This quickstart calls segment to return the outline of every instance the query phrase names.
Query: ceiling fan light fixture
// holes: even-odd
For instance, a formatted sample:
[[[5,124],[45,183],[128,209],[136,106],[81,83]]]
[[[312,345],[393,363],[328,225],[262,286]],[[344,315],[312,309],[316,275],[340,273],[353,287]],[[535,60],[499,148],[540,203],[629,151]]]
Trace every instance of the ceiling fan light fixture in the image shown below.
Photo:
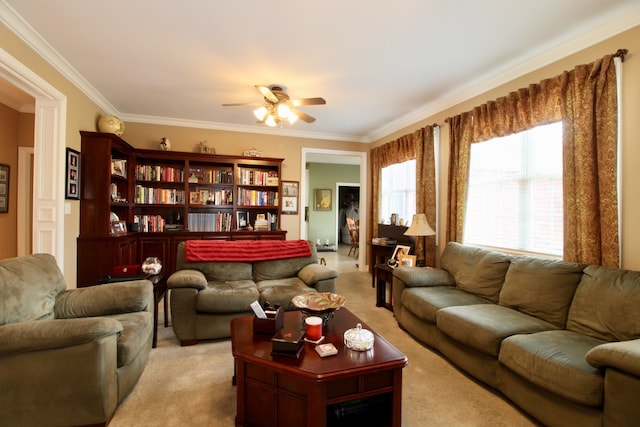
[[[264,121],[266,116],[268,112],[267,108],[264,106],[258,108],[253,111],[255,117],[260,121]]]
[[[287,118],[290,125],[292,125],[298,120],[298,116],[295,113],[291,112],[290,113]]]
[[[269,114],[265,120],[265,124],[271,127],[275,127],[277,125],[278,121],[274,116],[273,114]]]
[[[290,109],[287,105],[283,103],[279,103],[276,110],[277,112],[278,117],[283,118],[288,118],[291,113]]]

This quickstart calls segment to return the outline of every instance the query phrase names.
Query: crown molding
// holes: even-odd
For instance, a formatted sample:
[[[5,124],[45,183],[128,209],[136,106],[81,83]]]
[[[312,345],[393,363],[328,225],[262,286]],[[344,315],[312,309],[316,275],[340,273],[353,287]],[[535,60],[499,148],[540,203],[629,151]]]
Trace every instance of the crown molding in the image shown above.
[[[137,123],[170,126],[195,128],[247,133],[284,136],[310,139],[331,140],[349,142],[369,142],[356,137],[356,138],[346,135],[322,133],[302,131],[285,128],[262,126],[237,125],[225,123],[172,118],[168,117],[153,116],[129,114],[122,114],[117,117],[126,122],[128,121]]]

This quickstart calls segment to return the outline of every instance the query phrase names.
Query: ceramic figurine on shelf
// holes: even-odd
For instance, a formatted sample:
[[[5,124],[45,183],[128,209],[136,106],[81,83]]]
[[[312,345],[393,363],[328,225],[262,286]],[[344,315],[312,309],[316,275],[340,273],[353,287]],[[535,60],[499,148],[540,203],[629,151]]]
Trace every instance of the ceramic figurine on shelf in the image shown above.
[[[162,151],[166,151],[170,150],[171,146],[170,140],[168,138],[164,137],[163,137],[160,143],[160,148]]]

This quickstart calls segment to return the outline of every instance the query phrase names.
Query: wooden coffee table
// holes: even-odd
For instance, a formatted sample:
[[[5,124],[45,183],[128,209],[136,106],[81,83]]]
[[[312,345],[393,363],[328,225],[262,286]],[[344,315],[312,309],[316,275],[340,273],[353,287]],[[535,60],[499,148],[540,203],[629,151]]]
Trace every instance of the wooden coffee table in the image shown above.
[[[329,321],[323,332],[325,336],[323,343],[333,343],[339,354],[322,358],[316,353],[314,344],[305,343],[305,348],[298,359],[271,355],[271,335],[253,334],[253,320],[251,316],[236,318],[231,321],[231,338],[236,370],[237,400],[236,426],[278,427],[323,426],[361,425],[401,427],[402,370],[408,363],[407,358],[383,338],[375,333],[346,308],[342,306]],[[356,327],[357,322],[374,333],[375,339],[373,348],[365,352],[350,350],[343,343],[343,335],[346,330]],[[302,324],[302,315],[299,311],[285,312],[285,328]]]

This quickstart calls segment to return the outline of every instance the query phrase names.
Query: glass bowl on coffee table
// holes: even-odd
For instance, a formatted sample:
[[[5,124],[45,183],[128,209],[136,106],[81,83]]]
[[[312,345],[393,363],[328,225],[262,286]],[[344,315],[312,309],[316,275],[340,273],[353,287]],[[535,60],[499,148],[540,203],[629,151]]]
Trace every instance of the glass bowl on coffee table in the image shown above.
[[[323,318],[323,325],[326,325],[330,317],[333,317],[334,312],[344,305],[346,299],[344,296],[330,292],[322,292],[320,293],[307,293],[295,296],[292,298],[291,303],[300,310],[303,315],[303,319],[309,316],[315,316]]]

